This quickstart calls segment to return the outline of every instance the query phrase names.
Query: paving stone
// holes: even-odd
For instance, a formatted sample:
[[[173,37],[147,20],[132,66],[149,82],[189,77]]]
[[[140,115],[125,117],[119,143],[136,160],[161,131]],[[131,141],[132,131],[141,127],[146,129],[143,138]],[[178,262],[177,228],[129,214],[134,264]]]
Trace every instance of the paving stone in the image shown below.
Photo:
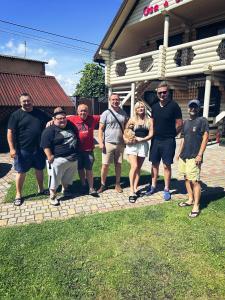
[[[137,207],[142,207],[151,205],[162,204],[164,205],[164,201],[162,197],[163,183],[160,183],[158,192],[152,196],[139,198],[135,204],[128,203],[129,192],[129,188],[125,188],[123,193],[120,194],[115,192],[114,189],[109,189],[101,194],[98,199],[88,195],[84,196],[76,196],[72,199],[61,201],[60,206],[56,207],[50,205],[48,199],[34,201],[30,200],[25,202],[22,207],[15,207],[12,203],[0,204],[0,226],[13,226],[17,225],[43,222],[44,220],[59,219],[63,220],[72,217],[82,215],[87,215],[91,213],[103,213],[109,211],[114,211],[122,209],[129,209]],[[202,179],[205,183],[203,193],[208,193],[212,194],[214,188],[219,187],[225,188],[224,171],[221,166],[225,166],[225,159],[222,147],[216,147],[213,149],[207,149],[204,156],[205,160],[202,170]],[[15,171],[10,171],[5,177],[0,179],[0,202],[3,201],[5,195],[10,184],[15,177]],[[188,199],[186,194],[176,194],[177,192],[176,185],[177,181],[172,180],[171,185],[173,194],[171,199],[178,201]],[[177,162],[173,166],[173,176],[177,178]],[[151,166],[147,159],[144,163],[144,168],[150,170]],[[7,154],[5,157],[5,162],[8,163],[10,159]],[[160,166],[160,175],[162,172],[162,166]],[[185,183],[179,183],[179,188]],[[221,160],[217,158],[221,156]]]

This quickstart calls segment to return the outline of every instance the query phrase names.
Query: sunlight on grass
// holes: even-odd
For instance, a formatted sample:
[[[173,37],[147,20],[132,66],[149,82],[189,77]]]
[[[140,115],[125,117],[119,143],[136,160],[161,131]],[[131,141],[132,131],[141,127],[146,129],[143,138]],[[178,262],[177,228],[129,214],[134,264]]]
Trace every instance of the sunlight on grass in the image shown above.
[[[23,190],[23,196],[25,196],[27,200],[36,200],[46,198],[46,196],[37,196],[37,184],[35,178],[35,174],[32,168],[27,174]],[[97,189],[100,185],[101,159],[101,152],[99,148],[95,148],[95,161],[93,169],[94,175],[94,184]],[[121,182],[123,186],[128,186],[129,182],[128,177],[130,166],[128,162],[124,159],[122,166]],[[15,197],[15,182],[13,182],[7,193],[5,198],[5,202],[12,202]],[[114,166],[110,165],[107,182],[108,185],[111,186],[115,184],[115,173]],[[74,179],[73,187],[73,191],[79,191],[80,183],[79,179],[78,174],[75,174]],[[142,171],[142,183],[148,183],[150,179],[149,173]],[[47,175],[45,170],[44,184],[46,188],[48,185],[48,180]]]
[[[225,197],[209,204],[198,219],[192,220],[187,218],[187,208],[180,209],[175,201],[161,205],[142,208],[75,218],[65,221],[50,221],[42,224],[0,229],[0,291],[1,299],[148,299],[225,299]]]

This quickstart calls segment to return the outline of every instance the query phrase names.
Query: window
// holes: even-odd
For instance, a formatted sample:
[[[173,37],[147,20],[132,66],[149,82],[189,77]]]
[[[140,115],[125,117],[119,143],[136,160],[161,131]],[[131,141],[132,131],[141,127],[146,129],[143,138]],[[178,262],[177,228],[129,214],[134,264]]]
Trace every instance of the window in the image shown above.
[[[169,41],[168,43],[169,47],[175,46],[183,43],[183,33],[179,33],[181,34],[177,34],[169,37]],[[163,39],[159,39],[161,40],[156,41],[157,45],[157,50],[161,44],[162,46],[163,44]]]
[[[196,30],[197,36],[196,34],[197,40],[206,38],[214,36],[225,33],[225,21],[221,21],[221,22],[216,23],[204,26],[196,29]]]

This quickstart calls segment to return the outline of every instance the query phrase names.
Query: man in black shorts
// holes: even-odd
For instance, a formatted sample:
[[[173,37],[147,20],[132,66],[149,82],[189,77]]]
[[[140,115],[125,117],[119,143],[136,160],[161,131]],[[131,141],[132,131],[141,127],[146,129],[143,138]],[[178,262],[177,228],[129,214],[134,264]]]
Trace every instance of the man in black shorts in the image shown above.
[[[157,94],[159,101],[152,106],[152,115],[154,126],[154,136],[151,143],[150,155],[149,159],[152,163],[152,182],[151,186],[147,190],[146,195],[152,195],[156,190],[157,179],[159,170],[159,165],[162,158],[164,169],[164,179],[165,185],[163,195],[164,200],[167,201],[171,199],[171,195],[169,190],[171,177],[171,166],[175,153],[176,144],[175,139],[176,135],[181,131],[183,123],[181,110],[178,104],[174,101],[170,99],[169,94],[169,85],[165,82],[161,82],[158,86],[157,90]]]
[[[23,200],[22,195],[22,190],[26,174],[32,166],[35,170],[38,186],[38,191],[40,194],[44,193],[43,182],[43,170],[45,167],[45,156],[43,151],[40,147],[40,140],[41,134],[46,124],[50,119],[44,112],[40,110],[33,107],[33,102],[31,96],[27,93],[23,93],[20,97],[21,108],[13,113],[9,119],[7,137],[10,150],[10,155],[14,160],[14,167],[17,172],[16,177],[16,196],[14,202],[14,204],[18,206],[22,204]]]

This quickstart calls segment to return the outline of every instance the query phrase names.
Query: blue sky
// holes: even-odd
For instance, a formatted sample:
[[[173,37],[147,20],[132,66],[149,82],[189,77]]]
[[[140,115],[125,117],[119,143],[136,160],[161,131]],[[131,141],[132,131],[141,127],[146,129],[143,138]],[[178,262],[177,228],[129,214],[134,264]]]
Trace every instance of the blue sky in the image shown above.
[[[31,1],[25,0],[1,0],[0,20],[7,21],[23,25],[66,36],[99,44],[111,23],[123,0],[110,0],[112,1],[97,0],[93,1],[89,0],[84,1],[68,0],[44,0]],[[84,66],[84,62],[91,62],[94,54],[98,46],[96,46],[56,37],[21,28],[0,22],[0,54],[14,55],[24,57],[25,53],[25,41],[26,43],[26,58],[48,61],[49,63],[46,67],[47,74],[55,76],[68,94],[72,94],[78,81],[80,76],[79,72]],[[56,44],[56,42],[69,44],[63,47]],[[42,39],[49,39],[49,41]]]

